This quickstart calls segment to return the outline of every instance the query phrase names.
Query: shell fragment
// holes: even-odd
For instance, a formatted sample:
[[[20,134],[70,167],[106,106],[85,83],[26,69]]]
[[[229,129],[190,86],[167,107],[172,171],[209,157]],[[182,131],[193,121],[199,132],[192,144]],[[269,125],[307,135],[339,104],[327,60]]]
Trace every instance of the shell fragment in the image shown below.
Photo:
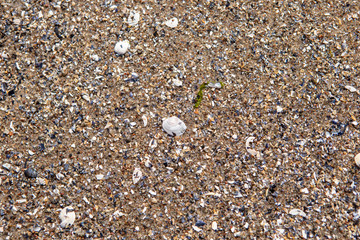
[[[60,226],[63,228],[67,228],[73,224],[75,220],[75,212],[73,208],[69,206],[61,210],[59,217],[61,221]]]

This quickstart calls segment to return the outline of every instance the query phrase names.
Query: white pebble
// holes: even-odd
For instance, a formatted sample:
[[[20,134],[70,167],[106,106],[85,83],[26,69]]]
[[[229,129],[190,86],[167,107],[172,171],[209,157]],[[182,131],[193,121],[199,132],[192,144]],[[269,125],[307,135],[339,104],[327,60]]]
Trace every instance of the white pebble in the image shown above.
[[[100,61],[100,57],[99,56],[95,54],[96,55],[92,55],[91,58],[92,60],[98,62],[96,61]]]
[[[171,28],[174,28],[178,26],[178,20],[177,18],[173,18],[164,22],[165,25]]]
[[[212,222],[212,228],[213,230],[217,230],[217,222],[213,221],[215,222]]]
[[[360,153],[356,155],[355,158],[355,162],[358,167],[360,167]]]
[[[75,212],[73,208],[69,206],[61,210],[59,217],[61,221],[60,227],[61,226],[62,228],[66,228],[70,226],[74,223],[75,219]]]
[[[130,47],[129,41],[127,40],[123,41],[121,41],[117,42],[115,46],[114,51],[119,54],[122,55],[126,53]]]
[[[101,180],[105,177],[104,176],[103,174],[100,174],[96,175],[96,177],[97,180]]]

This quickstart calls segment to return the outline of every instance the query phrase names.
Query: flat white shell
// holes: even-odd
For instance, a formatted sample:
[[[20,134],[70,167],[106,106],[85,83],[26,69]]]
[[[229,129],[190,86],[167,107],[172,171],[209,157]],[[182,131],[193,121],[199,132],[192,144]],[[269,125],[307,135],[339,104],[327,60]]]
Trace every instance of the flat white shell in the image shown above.
[[[61,221],[60,227],[61,226],[62,228],[66,228],[70,226],[74,223],[75,219],[75,212],[73,208],[69,206],[61,210],[59,217]]]
[[[293,209],[288,213],[291,215],[295,216],[300,215],[298,216],[306,217],[306,213],[299,209]]]
[[[142,174],[141,169],[139,168],[135,168],[133,174],[132,179],[133,177],[133,183],[135,184],[141,180],[143,175]]]
[[[356,155],[355,158],[355,162],[358,167],[360,167],[360,153]]]
[[[352,86],[347,85],[347,86],[344,87],[351,92],[357,92],[357,89]]]
[[[185,123],[175,116],[174,116],[164,120],[162,126],[165,132],[172,136],[179,136],[183,134],[187,128],[185,124]]]
[[[127,21],[130,26],[134,26],[137,25],[140,19],[140,13],[136,11],[130,11],[130,13],[128,17]]]
[[[126,53],[130,46],[129,41],[127,40],[123,41],[121,41],[117,42],[115,46],[114,51],[119,54],[122,55]]]
[[[164,22],[165,25],[171,28],[174,28],[178,26],[178,20],[177,18],[173,18]]]

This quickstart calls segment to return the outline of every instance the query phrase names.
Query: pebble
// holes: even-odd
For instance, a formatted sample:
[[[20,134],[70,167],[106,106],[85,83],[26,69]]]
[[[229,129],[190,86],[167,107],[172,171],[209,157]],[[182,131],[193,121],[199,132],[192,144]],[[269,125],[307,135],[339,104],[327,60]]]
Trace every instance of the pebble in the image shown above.
[[[114,50],[116,53],[122,55],[126,53],[130,47],[130,44],[128,40],[124,40],[126,41],[120,41],[116,43]]]
[[[164,22],[165,25],[171,28],[174,28],[178,26],[178,19],[176,18],[171,18],[171,19]]]
[[[206,223],[200,220],[198,220],[195,224],[195,226],[200,227],[204,226],[205,224],[206,226]]]
[[[98,55],[94,54],[95,55],[91,55],[91,58],[92,60],[97,62],[101,60],[101,59]]]
[[[218,229],[217,222],[213,221],[215,222],[212,222],[212,228],[214,231]]]
[[[355,162],[358,167],[360,167],[360,153],[356,155],[355,158]]]
[[[177,87],[179,87],[183,85],[183,83],[180,79],[176,78],[173,78],[175,79],[172,79],[172,84]]]
[[[164,120],[162,126],[164,130],[168,134],[172,136],[179,136],[183,134],[187,128],[184,122],[175,116],[174,116]]]
[[[104,176],[103,174],[100,174],[96,175],[96,177],[97,180],[101,180],[105,177]]]
[[[71,226],[74,222],[76,217],[75,212],[75,210],[70,206],[63,208],[60,213],[59,217],[61,221],[60,226],[63,228],[67,228]]]
[[[27,168],[29,169],[26,169],[24,173],[27,178],[35,178],[37,177],[37,173],[35,169],[31,168]]]

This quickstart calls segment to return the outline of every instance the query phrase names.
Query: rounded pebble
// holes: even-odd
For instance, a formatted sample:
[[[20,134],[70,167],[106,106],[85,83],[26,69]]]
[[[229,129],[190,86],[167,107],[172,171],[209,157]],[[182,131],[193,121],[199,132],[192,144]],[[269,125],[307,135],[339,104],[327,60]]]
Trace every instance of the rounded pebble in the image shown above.
[[[27,178],[35,178],[37,177],[37,173],[36,170],[33,169],[33,168],[30,168],[26,169],[24,173]]]
[[[117,42],[115,46],[114,51],[119,54],[122,55],[126,53],[130,47],[129,41],[127,40],[123,41],[121,41]]]

